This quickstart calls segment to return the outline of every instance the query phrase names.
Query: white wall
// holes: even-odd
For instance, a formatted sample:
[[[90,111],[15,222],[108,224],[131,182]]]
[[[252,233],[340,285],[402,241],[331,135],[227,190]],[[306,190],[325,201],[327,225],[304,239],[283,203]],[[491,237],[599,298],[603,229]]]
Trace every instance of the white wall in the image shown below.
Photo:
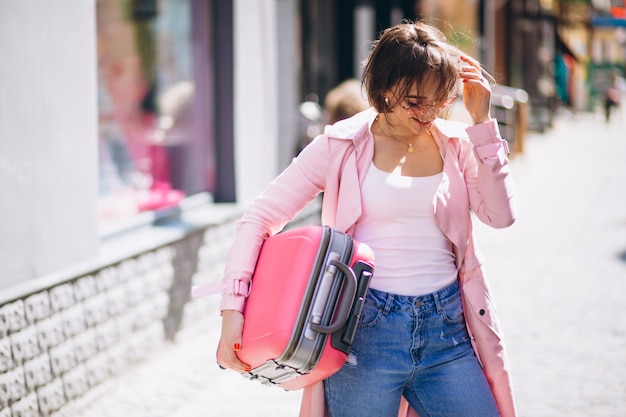
[[[234,128],[237,200],[245,204],[260,192],[277,175],[278,157],[278,112],[277,29],[275,0],[236,0],[234,4],[234,90]]]
[[[300,97],[298,83],[301,72],[301,63],[299,58],[301,37],[300,32],[300,26],[301,16],[299,12],[299,4],[297,0],[276,0],[276,15],[277,23],[278,73],[279,84],[278,99],[279,136],[278,163],[278,170],[284,169],[291,161],[300,144],[299,132],[300,124],[300,115],[298,109]]]
[[[43,275],[86,258],[96,252],[98,240],[96,225],[97,171],[96,66],[95,15],[95,0],[67,0],[52,2],[44,0],[0,0],[0,145],[0,288]]]

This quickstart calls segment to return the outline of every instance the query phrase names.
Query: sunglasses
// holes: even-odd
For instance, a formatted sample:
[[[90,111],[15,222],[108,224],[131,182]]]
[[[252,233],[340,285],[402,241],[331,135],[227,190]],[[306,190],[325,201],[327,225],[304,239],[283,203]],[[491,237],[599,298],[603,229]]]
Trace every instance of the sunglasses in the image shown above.
[[[423,104],[417,101],[417,98],[410,97],[406,97],[399,102],[400,107],[417,118],[419,121],[430,121],[435,119],[443,109],[457,100],[458,95],[453,95],[442,101],[428,104]]]

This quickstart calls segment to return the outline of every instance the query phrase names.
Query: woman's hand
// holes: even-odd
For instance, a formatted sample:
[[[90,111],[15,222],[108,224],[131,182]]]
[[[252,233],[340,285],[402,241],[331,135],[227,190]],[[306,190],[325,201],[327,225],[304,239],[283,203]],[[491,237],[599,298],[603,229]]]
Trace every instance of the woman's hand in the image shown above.
[[[220,359],[220,365],[241,372],[250,372],[251,366],[239,360],[236,353],[241,349],[244,318],[241,312],[234,310],[224,310],[222,313],[222,321],[221,336],[218,349]]]
[[[491,100],[491,89],[488,80],[482,76],[480,63],[469,56],[463,55],[460,59],[465,63],[461,67],[459,75],[463,82],[463,101],[466,108],[473,120],[474,124],[482,123],[491,120],[490,112]]]

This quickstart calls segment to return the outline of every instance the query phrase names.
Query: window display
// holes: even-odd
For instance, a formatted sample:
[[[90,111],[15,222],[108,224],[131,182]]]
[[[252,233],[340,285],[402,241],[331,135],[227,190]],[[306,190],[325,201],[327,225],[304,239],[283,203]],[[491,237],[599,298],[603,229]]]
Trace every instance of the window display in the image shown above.
[[[99,97],[99,220],[104,229],[143,211],[154,210],[175,206],[189,192],[210,191],[208,181],[192,190],[181,178],[185,177],[181,171],[187,169],[186,159],[196,143],[206,136],[197,120],[192,48],[192,5],[190,0],[97,0],[98,93]],[[210,155],[204,155],[204,164],[200,166],[200,172],[190,173],[199,177],[211,177],[204,172]]]

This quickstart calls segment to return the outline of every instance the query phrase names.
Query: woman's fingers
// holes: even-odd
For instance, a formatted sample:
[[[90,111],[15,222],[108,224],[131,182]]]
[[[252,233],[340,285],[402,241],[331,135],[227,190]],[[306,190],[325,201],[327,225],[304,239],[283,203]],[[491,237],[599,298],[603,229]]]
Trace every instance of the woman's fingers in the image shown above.
[[[247,364],[241,361],[237,356],[236,351],[230,343],[226,342],[220,341],[219,350],[220,348],[219,358],[220,356],[220,365],[224,367],[229,368],[241,372],[246,372],[250,371],[251,367]]]
[[[468,55],[461,55],[460,58],[463,61],[477,68],[480,68],[480,64],[479,61],[473,58]]]
[[[477,60],[467,56],[460,56],[463,64],[460,68],[459,75],[463,82],[463,100],[466,108],[475,123],[481,123],[490,120],[491,87],[488,80],[483,76],[480,64]]]
[[[237,353],[242,347],[242,337],[244,320],[242,312],[231,310],[226,310],[222,312],[222,333],[218,349],[221,361],[221,365],[241,372],[246,372],[251,370],[250,365],[243,362],[238,358]]]
[[[482,74],[482,70],[479,62],[468,56],[464,55],[460,58],[466,64],[461,66],[460,70],[459,75],[462,79],[464,83],[470,82],[474,82],[481,83],[483,87],[489,88],[489,82]],[[476,84],[480,86],[481,84]]]

